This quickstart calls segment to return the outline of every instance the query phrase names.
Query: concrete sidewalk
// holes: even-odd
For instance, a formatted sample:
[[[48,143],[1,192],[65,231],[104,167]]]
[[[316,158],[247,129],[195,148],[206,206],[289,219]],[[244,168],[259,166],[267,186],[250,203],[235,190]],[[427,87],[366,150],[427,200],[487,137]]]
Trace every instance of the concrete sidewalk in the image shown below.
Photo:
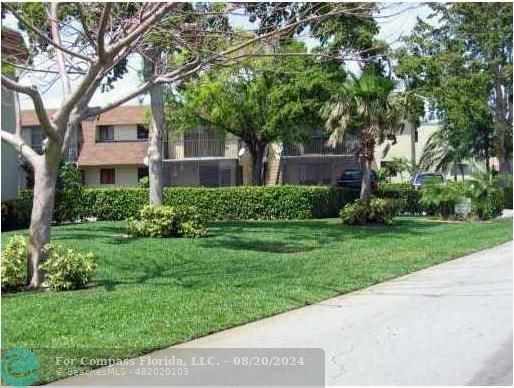
[[[277,348],[281,347],[292,348],[310,347],[324,349],[326,360],[326,385],[470,385],[512,385],[512,258],[513,246],[510,242],[500,246],[470,255],[362,290],[192,341],[154,353],[155,357],[172,354],[174,348]],[[58,384],[112,384],[121,382],[112,376],[89,376],[61,380]]]

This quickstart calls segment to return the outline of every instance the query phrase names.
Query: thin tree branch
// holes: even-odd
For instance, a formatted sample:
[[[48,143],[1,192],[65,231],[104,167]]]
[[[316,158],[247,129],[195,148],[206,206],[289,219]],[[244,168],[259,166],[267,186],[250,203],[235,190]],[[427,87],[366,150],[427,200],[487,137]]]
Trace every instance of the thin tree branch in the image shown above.
[[[238,51],[250,45],[275,35],[278,35],[302,24],[311,21],[335,15],[349,13],[348,9],[337,10],[321,15],[314,15],[310,17],[290,23],[269,33],[250,39],[240,44],[214,55],[203,61],[197,59],[176,70],[161,75],[149,80],[131,93],[118,100],[101,107],[90,108],[84,113],[84,117],[89,117],[94,116],[115,108],[136,97],[141,94],[146,92],[156,83],[169,83],[176,82],[200,70],[216,64],[221,64],[227,61],[227,55]],[[172,6],[169,3],[158,10],[148,19],[118,43],[107,51],[114,52],[121,47],[128,45],[139,37],[136,33],[141,34],[151,27],[155,20],[167,11]]]
[[[98,56],[101,62],[105,57],[105,32],[108,21],[110,16],[110,12],[112,5],[111,3],[106,3],[103,10],[99,27],[98,31],[97,40],[98,43],[97,48],[98,52]]]
[[[129,45],[139,38],[149,29],[169,10],[174,6],[180,3],[161,3],[157,9],[157,7],[150,17],[149,17],[141,23],[124,37],[111,46],[106,47],[107,55],[115,55],[124,47]]]
[[[63,93],[63,100],[67,99],[71,93],[71,86],[70,79],[67,72],[66,68],[64,55],[62,51],[58,50],[56,52],[56,59],[61,81]],[[49,17],[51,25],[52,36],[52,40],[56,46],[62,46],[61,36],[59,29],[58,10],[59,2],[52,2],[50,5],[50,12]]]
[[[37,28],[28,22],[6,2],[1,4],[6,7],[25,27],[33,32],[44,41],[57,49],[70,55],[84,60],[88,62],[93,62],[93,59],[82,55],[55,43],[53,40],[48,37]]]
[[[82,7],[82,3],[78,2],[79,3],[76,3],[80,21],[86,37],[89,42],[94,49],[96,47],[96,43],[88,27],[83,8]]]
[[[36,114],[41,125],[42,130],[46,133],[48,137],[58,141],[59,137],[55,128],[52,124],[49,119],[46,111],[40,94],[36,88],[29,86],[22,85],[14,81],[2,74],[1,77],[1,84],[6,88],[13,91],[28,95],[30,96],[33,102]]]
[[[21,155],[32,165],[34,165],[36,161],[40,156],[19,136],[4,130],[0,130],[0,139],[11,145]]]
[[[82,117],[85,118],[96,116],[115,108],[146,92],[154,85],[155,79],[146,82],[132,92],[117,100],[102,107],[98,107],[90,108],[84,113]]]
[[[59,74],[59,71],[46,69],[39,69],[31,67],[24,66],[14,63],[2,58],[2,62],[10,66],[29,72],[34,72],[52,74]],[[83,75],[86,73],[84,72],[70,70],[67,70],[67,73],[71,75]]]

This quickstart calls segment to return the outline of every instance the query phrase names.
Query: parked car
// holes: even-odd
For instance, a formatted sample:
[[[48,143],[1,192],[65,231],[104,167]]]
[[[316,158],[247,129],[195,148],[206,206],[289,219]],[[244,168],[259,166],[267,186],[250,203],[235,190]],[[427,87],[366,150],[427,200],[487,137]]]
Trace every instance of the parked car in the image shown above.
[[[336,182],[336,186],[341,187],[357,189],[361,190],[362,182],[362,170],[354,169],[349,169],[344,171]],[[372,170],[371,182],[371,186],[372,192],[376,191],[378,188],[378,176],[376,172]]]
[[[412,186],[416,189],[420,189],[422,186],[428,182],[434,182],[441,183],[444,181],[444,177],[442,173],[434,172],[417,172],[412,176],[411,181]]]

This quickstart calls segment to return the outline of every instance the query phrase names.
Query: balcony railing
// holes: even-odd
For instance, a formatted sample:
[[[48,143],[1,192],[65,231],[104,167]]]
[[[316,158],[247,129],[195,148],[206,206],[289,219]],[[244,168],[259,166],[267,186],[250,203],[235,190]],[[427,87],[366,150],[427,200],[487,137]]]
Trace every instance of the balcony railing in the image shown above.
[[[190,139],[167,142],[164,145],[165,149],[168,149],[168,155],[170,159],[206,158],[211,157],[216,157],[237,158],[238,148],[238,140],[234,140],[216,139],[208,138]]]
[[[339,142],[333,146],[328,145],[328,139],[325,137],[313,137],[310,143],[304,144],[294,144],[284,145],[283,155],[286,156],[320,155],[322,156],[327,155],[349,155],[354,154],[359,142],[355,140],[348,140],[343,142]]]

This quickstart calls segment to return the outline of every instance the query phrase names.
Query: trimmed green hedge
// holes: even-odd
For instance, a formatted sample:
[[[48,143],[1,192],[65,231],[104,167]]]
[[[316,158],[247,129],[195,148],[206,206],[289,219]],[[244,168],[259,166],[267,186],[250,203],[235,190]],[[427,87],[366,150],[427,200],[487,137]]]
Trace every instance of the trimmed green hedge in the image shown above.
[[[387,183],[385,184],[381,184],[376,194],[379,197],[398,200],[400,204],[399,212],[404,214],[419,215],[424,211],[423,207],[420,202],[421,196],[420,190],[416,190],[409,183]]]
[[[202,216],[209,220],[234,220],[257,219],[267,220],[278,219],[295,219],[333,217],[337,215],[340,208],[346,203],[356,198],[356,193],[350,190],[319,186],[266,186],[260,187],[240,186],[223,188],[165,188],[164,193],[165,199],[163,204],[171,206],[182,205],[196,207]],[[102,220],[120,220],[135,216],[142,207],[148,203],[148,191],[144,189],[85,189],[84,208],[88,216],[94,216]]]
[[[284,219],[295,219],[336,217],[343,206],[357,198],[359,193],[355,190],[346,189],[323,186],[289,186],[244,186],[220,188],[165,188],[165,205],[174,206],[178,205],[195,206],[198,210],[201,216],[210,221],[219,220],[239,220],[254,219],[261,220]],[[137,215],[140,209],[148,203],[148,190],[139,188],[95,189],[83,189],[83,194],[81,200],[79,218],[94,217],[100,220],[123,220]],[[11,205],[12,210],[10,219],[16,218],[16,228],[27,227],[30,219],[30,211],[32,203],[32,193],[27,191],[22,193]],[[4,214],[2,210],[2,227],[4,224]]]

